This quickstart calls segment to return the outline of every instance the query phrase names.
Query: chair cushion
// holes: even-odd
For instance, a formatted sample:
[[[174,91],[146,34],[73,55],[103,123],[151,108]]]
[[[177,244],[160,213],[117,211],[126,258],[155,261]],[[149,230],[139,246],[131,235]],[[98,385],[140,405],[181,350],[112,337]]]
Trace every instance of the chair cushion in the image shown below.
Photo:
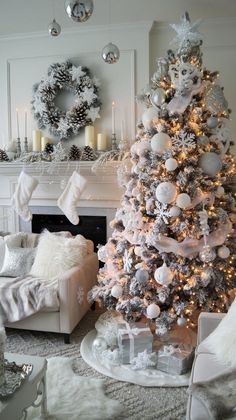
[[[82,264],[87,253],[87,241],[81,234],[71,238],[67,238],[60,235],[56,235],[46,230],[41,234],[34,263],[31,269],[30,274],[36,277],[45,278],[53,278],[62,275],[66,271],[75,266]]]

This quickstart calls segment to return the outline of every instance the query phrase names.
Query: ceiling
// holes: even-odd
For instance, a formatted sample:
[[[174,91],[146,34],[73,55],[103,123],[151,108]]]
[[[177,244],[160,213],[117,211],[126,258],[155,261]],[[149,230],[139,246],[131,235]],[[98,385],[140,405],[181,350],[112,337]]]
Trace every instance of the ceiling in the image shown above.
[[[79,26],[102,25],[115,24],[139,21],[173,22],[178,21],[180,16],[186,11],[188,11],[192,20],[201,18],[236,17],[236,0],[94,0],[94,13],[86,23],[77,23],[72,21],[67,15],[64,8],[64,0],[0,0],[0,36],[15,34],[43,31],[47,31],[48,25],[52,20],[54,16],[63,29],[75,28]]]

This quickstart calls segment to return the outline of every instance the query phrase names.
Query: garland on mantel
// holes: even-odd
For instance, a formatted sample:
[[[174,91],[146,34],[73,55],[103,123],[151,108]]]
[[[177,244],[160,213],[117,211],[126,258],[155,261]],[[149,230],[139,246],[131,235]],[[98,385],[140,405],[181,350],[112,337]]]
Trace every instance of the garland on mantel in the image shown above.
[[[88,68],[80,66],[76,67],[69,61],[52,64],[48,69],[48,76],[33,86],[33,91],[32,108],[34,117],[38,122],[39,129],[48,129],[50,133],[56,136],[60,139],[66,139],[77,134],[81,128],[92,123],[98,118],[100,118],[99,112],[101,103],[98,97],[98,92],[99,82],[97,78],[91,79]],[[75,104],[65,112],[56,106],[55,101],[58,94],[64,90],[73,94],[75,99]]]

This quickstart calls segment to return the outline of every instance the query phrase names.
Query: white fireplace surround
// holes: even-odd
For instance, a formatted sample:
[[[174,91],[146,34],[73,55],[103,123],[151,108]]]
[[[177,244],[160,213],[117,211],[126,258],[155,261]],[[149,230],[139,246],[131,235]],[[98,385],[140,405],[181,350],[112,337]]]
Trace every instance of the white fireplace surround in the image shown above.
[[[92,168],[93,162],[59,162],[51,175],[52,164],[46,163],[43,168],[39,168],[39,164],[22,165],[20,162],[0,163],[0,230],[6,232],[31,231],[31,222],[24,222],[15,212],[11,206],[11,200],[17,185],[17,180],[21,170],[38,179],[39,183],[32,196],[29,205],[32,214],[63,214],[57,206],[57,201],[63,190],[61,187],[61,181],[67,182],[73,171],[76,170],[87,179],[87,185],[80,199],[80,204],[78,208],[78,215],[105,216],[107,224],[107,237],[111,236],[112,231],[110,227],[110,222],[114,217],[117,208],[120,204],[120,200],[122,193],[122,188],[118,186],[116,173],[117,169],[117,163],[110,163],[99,169],[96,173],[92,172]]]

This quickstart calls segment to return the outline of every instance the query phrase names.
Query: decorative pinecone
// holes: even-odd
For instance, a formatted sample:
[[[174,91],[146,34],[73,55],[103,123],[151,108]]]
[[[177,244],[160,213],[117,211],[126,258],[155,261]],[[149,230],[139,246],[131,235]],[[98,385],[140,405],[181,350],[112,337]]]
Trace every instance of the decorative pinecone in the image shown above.
[[[75,145],[72,145],[69,151],[69,160],[74,160],[72,161],[80,160],[81,154],[82,153],[80,149]]]
[[[81,160],[86,161],[93,161],[97,159],[97,156],[93,149],[89,146],[85,146],[82,151]]]
[[[86,112],[88,108],[86,105],[83,105],[79,107],[73,107],[68,117],[68,121],[72,126],[81,127],[85,126],[86,124],[87,118],[87,114]]]
[[[45,152],[45,153],[49,154],[53,153],[54,149],[54,148],[53,144],[47,143],[44,150]]]
[[[0,150],[0,161],[9,161],[9,159],[5,151],[1,149]]]

